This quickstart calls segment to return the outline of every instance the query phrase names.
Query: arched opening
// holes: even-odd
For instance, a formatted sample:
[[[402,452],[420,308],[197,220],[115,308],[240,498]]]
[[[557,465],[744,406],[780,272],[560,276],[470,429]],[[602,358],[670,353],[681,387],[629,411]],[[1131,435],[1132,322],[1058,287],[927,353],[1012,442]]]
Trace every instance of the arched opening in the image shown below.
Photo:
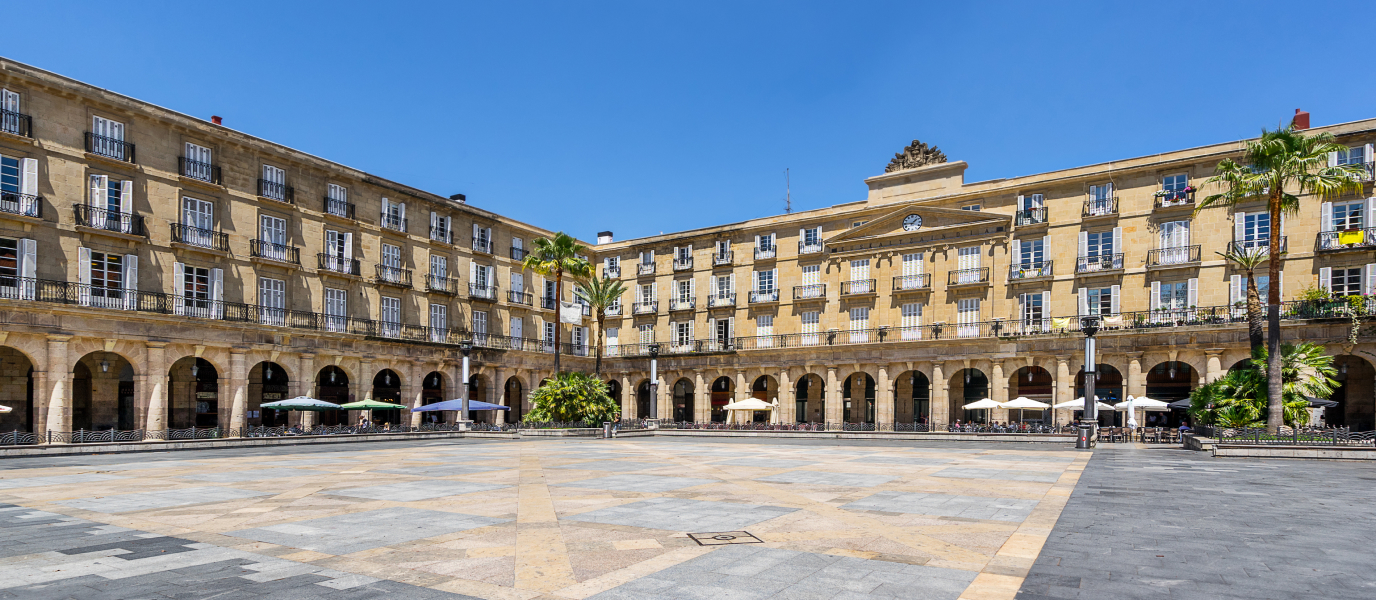
[[[819,375],[809,373],[800,378],[795,387],[795,420],[800,423],[825,423],[825,382]]]
[[[250,370],[248,396],[248,424],[275,427],[288,425],[289,411],[279,411],[272,409],[261,409],[261,403],[273,402],[289,398],[289,377],[285,369],[273,362],[265,361],[256,365]]]
[[[875,407],[876,381],[866,373],[857,372],[846,378],[842,384],[844,414],[843,418],[846,422],[855,423],[874,423],[875,416],[874,405]]]
[[[1123,379],[1121,373],[1116,368],[1106,364],[1100,364],[1096,366],[1094,393],[1100,401],[1114,406],[1123,399]],[[1098,423],[1103,426],[1120,426],[1124,421],[1125,416],[1117,411],[1099,409],[1098,414]],[[1085,373],[1082,367],[1077,373],[1075,381],[1075,394],[1077,398],[1085,396]]]
[[[400,403],[401,397],[400,391],[401,385],[401,379],[392,369],[383,369],[376,374],[373,381],[372,400],[381,402]],[[385,424],[400,424],[401,413],[399,409],[376,409],[370,411],[370,420],[374,425],[381,426]]]
[[[606,382],[607,389],[609,397],[620,407],[618,412],[625,413],[624,406],[623,391],[621,383],[615,379],[611,379]],[[622,414],[622,419],[630,418],[630,415]]]
[[[432,371],[422,379],[421,394],[421,406],[432,404],[446,400],[444,393],[444,375],[437,371]],[[423,423],[435,424],[446,421],[446,411],[419,413]]]
[[[469,379],[468,397],[470,401],[470,410],[467,418],[475,422],[484,423],[492,423],[496,421],[492,410],[471,410],[472,401],[489,402],[488,386],[485,377],[476,373],[472,373]]]
[[[1329,399],[1338,403],[1335,407],[1323,409],[1322,417],[1327,425],[1349,428],[1353,431],[1368,431],[1376,429],[1376,395],[1372,385],[1376,378],[1376,371],[1368,361],[1361,357],[1350,355],[1335,356],[1333,364],[1338,372],[1335,378],[1339,385]]]
[[[894,415],[896,423],[930,423],[930,380],[924,373],[915,370],[901,373],[894,381],[895,395]]]
[[[636,413],[635,418],[640,419],[646,419],[650,417],[650,407],[651,397],[649,380],[645,380],[636,386]]]
[[[1176,361],[1169,361],[1158,364],[1146,373],[1145,395],[1149,398],[1163,401],[1168,403],[1189,398],[1192,390],[1198,381],[1200,375],[1187,363]],[[1187,416],[1186,411],[1170,410],[1145,412],[1142,426],[1178,427]],[[1250,368],[1250,365],[1243,363],[1240,368]]]
[[[504,388],[503,401],[504,405],[510,407],[507,417],[508,422],[519,422],[523,417],[525,411],[524,402],[523,385],[520,379],[514,376],[507,379]]]
[[[751,389],[751,397],[772,404],[778,397],[778,385],[776,380],[772,377],[768,375],[763,375],[756,378],[752,384]],[[771,417],[769,413],[756,411],[754,418],[756,422],[768,422]]]
[[[169,372],[169,391],[168,416],[169,428],[176,429],[195,427],[215,427],[219,425],[220,414],[219,391],[219,377],[217,369],[206,359],[195,357],[184,357],[174,363]]]
[[[686,378],[681,378],[674,384],[672,397],[673,407],[673,420],[679,422],[691,422],[695,421],[694,385],[693,381]]]
[[[988,377],[978,369],[971,368],[958,370],[952,377],[950,381],[949,394],[952,404],[950,414],[955,415],[962,415],[961,422],[986,422],[990,419],[990,410],[965,410],[962,406],[990,397]]]
[[[26,355],[19,351],[9,347],[0,347],[0,404],[10,409],[9,413],[0,413],[0,433],[20,431],[31,433],[35,431],[35,425],[33,365]]]
[[[734,382],[730,377],[722,376],[714,380],[711,386],[710,403],[711,401],[711,420],[714,422],[726,422],[728,414],[724,407],[734,400]]]
[[[134,381],[134,371],[132,365],[120,355],[107,352],[93,352],[82,357],[73,367],[71,430],[138,429],[137,422]]]
[[[316,379],[318,399],[338,404],[345,404],[350,401],[349,384],[349,378],[346,372],[337,366],[331,365],[325,367],[319,371]],[[346,424],[348,420],[347,411],[337,410],[319,412],[319,424],[331,426]]]
[[[1010,378],[1009,384],[1010,398],[1024,397],[1050,405],[1054,403],[1054,382],[1051,373],[1047,370],[1038,366],[1026,366],[1017,370]],[[1020,418],[1022,422],[1041,423],[1051,416],[1049,411],[1029,410],[1014,410],[1009,411],[1010,420]]]

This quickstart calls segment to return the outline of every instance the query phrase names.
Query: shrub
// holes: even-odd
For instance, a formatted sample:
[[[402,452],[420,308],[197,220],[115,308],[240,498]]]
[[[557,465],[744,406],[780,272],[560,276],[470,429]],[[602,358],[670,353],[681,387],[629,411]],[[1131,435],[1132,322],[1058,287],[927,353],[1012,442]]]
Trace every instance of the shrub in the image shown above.
[[[613,420],[621,407],[609,396],[606,384],[583,372],[565,372],[558,375],[530,393],[533,409],[522,419],[527,422],[580,422],[585,421],[597,423]]]

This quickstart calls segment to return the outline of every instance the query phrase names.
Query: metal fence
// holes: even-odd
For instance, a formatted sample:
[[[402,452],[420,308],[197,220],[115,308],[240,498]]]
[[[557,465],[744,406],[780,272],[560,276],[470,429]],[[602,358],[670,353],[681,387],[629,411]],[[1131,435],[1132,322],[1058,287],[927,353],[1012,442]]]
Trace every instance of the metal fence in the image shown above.
[[[1214,439],[1219,443],[1230,444],[1265,445],[1314,446],[1376,446],[1376,431],[1354,432],[1347,428],[1282,428],[1278,434],[1269,434],[1265,428],[1231,428],[1215,426],[1196,426],[1193,431],[1196,435]]]

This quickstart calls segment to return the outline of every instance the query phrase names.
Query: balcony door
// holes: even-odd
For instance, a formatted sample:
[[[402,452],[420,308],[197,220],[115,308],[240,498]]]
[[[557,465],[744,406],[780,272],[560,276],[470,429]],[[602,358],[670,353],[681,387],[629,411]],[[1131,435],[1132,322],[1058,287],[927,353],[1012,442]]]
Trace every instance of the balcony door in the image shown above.
[[[286,220],[268,215],[260,215],[260,239],[263,243],[261,248],[262,256],[276,260],[286,260]]]
[[[1189,257],[1190,234],[1189,227],[1189,221],[1169,221],[1161,224],[1160,235],[1160,246],[1162,250],[1160,260],[1161,264],[1171,264],[1187,262]]]
[[[963,247],[958,250],[958,260],[957,267],[960,272],[958,278],[958,283],[974,283],[979,281],[980,277],[980,252],[981,248],[977,246],[971,247]]]

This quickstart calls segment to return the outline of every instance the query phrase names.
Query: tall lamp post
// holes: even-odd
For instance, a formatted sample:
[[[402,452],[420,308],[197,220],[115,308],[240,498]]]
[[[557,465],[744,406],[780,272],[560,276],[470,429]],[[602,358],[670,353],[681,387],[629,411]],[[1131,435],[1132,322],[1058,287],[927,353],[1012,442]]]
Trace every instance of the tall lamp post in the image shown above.
[[[1079,433],[1076,445],[1077,449],[1091,449],[1094,445],[1094,430],[1097,423],[1097,381],[1096,370],[1097,362],[1095,337],[1100,327],[1100,318],[1096,316],[1082,316],[1081,321],[1081,328],[1085,336],[1084,380],[1085,382],[1084,407],[1079,425]]]
[[[462,354],[462,380],[460,388],[462,390],[461,399],[461,414],[458,420],[460,424],[460,429],[467,429],[466,424],[469,423],[469,400],[471,387],[470,384],[470,356],[473,346],[471,340],[465,340],[460,343],[460,350]]]
[[[650,344],[648,350],[651,361],[650,380],[650,396],[649,416],[651,420],[657,421],[658,417],[658,412],[657,391],[658,387],[657,368],[657,359],[660,349],[659,344]]]

